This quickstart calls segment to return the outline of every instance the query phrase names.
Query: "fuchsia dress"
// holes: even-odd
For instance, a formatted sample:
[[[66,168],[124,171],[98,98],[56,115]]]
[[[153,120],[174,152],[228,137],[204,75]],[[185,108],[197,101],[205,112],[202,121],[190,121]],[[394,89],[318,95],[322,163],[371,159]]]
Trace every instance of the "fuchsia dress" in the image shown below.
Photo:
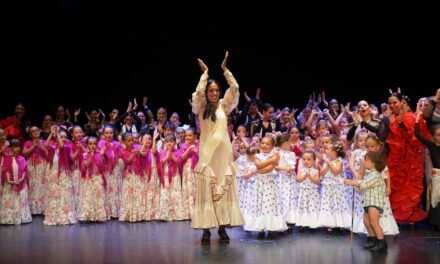
[[[108,143],[104,140],[100,140],[98,144],[98,149],[101,150],[107,143],[107,149],[105,153],[106,168],[105,172],[107,181],[107,198],[109,203],[110,213],[111,218],[119,218],[120,201],[121,197],[122,181],[122,170],[121,166],[119,162],[121,147],[120,143],[114,140]]]
[[[46,180],[45,216],[44,225],[63,225],[76,223],[76,213],[74,203],[73,185],[70,172],[70,145],[66,144],[62,147],[51,144],[48,151],[48,159],[50,164]]]
[[[153,220],[157,218],[159,212],[160,206],[160,181],[158,173],[157,164],[159,158],[158,151],[156,154],[152,154],[152,151],[149,149],[144,151],[147,155],[146,157],[142,158],[144,171],[147,178],[145,179],[146,189],[146,206],[147,220]]]
[[[81,178],[81,165],[83,158],[83,154],[84,154],[83,148],[87,147],[85,143],[81,143],[83,147],[82,149],[81,147],[78,154],[75,160],[72,161],[71,170],[71,174],[73,185],[73,191],[74,197],[75,207],[76,211],[78,209],[79,199],[80,186]],[[78,147],[76,143],[72,143],[71,146],[71,158],[76,151],[77,151]]]
[[[177,164],[170,158],[167,162],[163,163],[163,161],[167,155],[167,150],[163,150],[165,151],[160,152],[159,167],[158,165],[161,184],[160,195],[160,209],[158,217],[159,220],[164,220],[169,221],[186,219],[183,208],[182,203],[182,190],[181,171],[182,169],[181,154],[180,150],[173,150],[172,154],[177,159]]]
[[[197,164],[199,159],[198,154],[192,149],[188,154],[187,159],[183,160],[182,187],[182,203],[184,214],[185,219],[191,219],[192,212],[193,212],[195,196],[196,185],[195,178],[195,172],[194,170]],[[190,146],[188,143],[183,144],[181,149],[181,153],[184,153]],[[200,144],[198,141],[195,145],[196,149],[200,147]]]
[[[44,206],[45,184],[45,177],[47,170],[48,164],[45,153],[39,148],[37,146],[27,158],[28,169],[29,175],[29,197],[30,209],[32,214],[44,214]],[[24,145],[24,149],[30,149],[34,144],[32,140],[27,140]],[[45,142],[42,139],[41,143],[44,147]]]
[[[119,216],[119,220],[132,222],[141,221],[149,219],[147,212],[146,182],[145,171],[142,165],[143,165],[142,158],[136,154],[130,162],[129,158],[132,154],[132,150],[121,149],[120,154],[124,162],[125,167],[124,172],[122,189],[121,206]],[[138,148],[138,146],[134,146],[134,150]]]
[[[95,151],[88,168],[85,162],[89,160],[91,153],[83,153],[80,166],[81,174],[77,214],[80,221],[94,221],[103,222],[110,219],[109,209],[106,197],[106,187],[107,185],[105,177],[105,164],[104,157],[100,155],[100,151]]]
[[[32,220],[31,212],[29,206],[28,192],[29,184],[28,170],[26,160],[21,156],[14,157],[10,156],[2,157],[2,164],[3,162],[1,177],[1,184],[3,188],[0,193],[0,224],[19,224],[31,222]],[[8,183],[7,179],[15,181],[25,178],[19,185]]]

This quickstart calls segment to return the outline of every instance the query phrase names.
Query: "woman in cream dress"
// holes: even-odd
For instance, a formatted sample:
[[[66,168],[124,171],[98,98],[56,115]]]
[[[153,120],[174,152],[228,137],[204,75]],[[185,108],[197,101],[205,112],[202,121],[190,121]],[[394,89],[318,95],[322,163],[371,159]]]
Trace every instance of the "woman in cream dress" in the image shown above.
[[[238,104],[239,98],[238,85],[231,72],[226,67],[226,63],[229,55],[227,51],[225,57],[221,66],[224,72],[224,75],[230,87],[226,91],[223,99],[219,100],[220,94],[220,88],[216,80],[208,79],[208,69],[201,59],[197,60],[203,72],[196,90],[192,96],[192,110],[199,117],[201,133],[200,140],[199,161],[195,169],[197,187],[195,201],[195,208],[193,213],[191,227],[195,229],[203,229],[202,244],[210,244],[210,233],[209,229],[219,227],[220,243],[229,243],[229,238],[224,227],[243,226],[244,222],[239,206],[237,187],[235,176],[237,170],[234,163],[232,148],[227,128],[227,117]]]

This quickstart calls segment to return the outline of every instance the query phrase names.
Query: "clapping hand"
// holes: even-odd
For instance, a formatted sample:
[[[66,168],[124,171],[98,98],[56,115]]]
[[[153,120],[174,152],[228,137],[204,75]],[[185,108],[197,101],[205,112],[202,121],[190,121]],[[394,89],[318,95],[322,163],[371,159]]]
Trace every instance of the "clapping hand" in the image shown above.
[[[224,69],[222,70],[226,72],[228,70],[226,64],[227,64],[228,56],[229,58],[229,53],[230,52],[226,51],[224,59],[221,65],[221,68]]]

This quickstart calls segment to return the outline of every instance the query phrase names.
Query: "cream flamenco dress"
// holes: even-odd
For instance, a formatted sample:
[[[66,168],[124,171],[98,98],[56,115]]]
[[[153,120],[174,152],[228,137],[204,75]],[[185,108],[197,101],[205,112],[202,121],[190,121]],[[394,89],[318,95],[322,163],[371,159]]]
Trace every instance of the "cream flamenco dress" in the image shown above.
[[[192,98],[193,103],[192,108],[193,112],[199,117],[201,132],[200,140],[199,161],[195,169],[196,177],[196,187],[195,206],[192,218],[191,227],[195,229],[206,229],[215,228],[221,226],[231,227],[244,225],[244,220],[239,205],[236,179],[235,175],[237,170],[233,160],[232,144],[229,137],[227,125],[227,117],[238,104],[239,98],[238,84],[231,73],[227,70],[224,75],[230,87],[226,91],[223,99],[220,100],[216,112],[216,121],[203,118],[203,113],[207,104],[205,95],[205,91],[207,84],[208,75],[204,73],[201,77],[195,93],[193,93]]]

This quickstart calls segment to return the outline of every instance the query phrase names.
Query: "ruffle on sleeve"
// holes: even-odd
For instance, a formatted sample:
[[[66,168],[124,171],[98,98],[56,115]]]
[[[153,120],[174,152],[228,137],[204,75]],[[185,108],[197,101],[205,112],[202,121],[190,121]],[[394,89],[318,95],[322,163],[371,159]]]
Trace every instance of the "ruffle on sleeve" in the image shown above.
[[[204,109],[206,105],[206,100],[205,93],[207,82],[208,76],[209,75],[204,73],[200,78],[200,80],[197,86],[196,90],[192,95],[192,109],[193,113],[197,115],[198,113]]]
[[[228,70],[224,72],[224,75],[228,83],[229,87],[226,91],[224,97],[221,102],[226,113],[229,114],[237,107],[239,100],[239,95],[240,97],[239,90],[239,86],[232,74],[229,70]]]

